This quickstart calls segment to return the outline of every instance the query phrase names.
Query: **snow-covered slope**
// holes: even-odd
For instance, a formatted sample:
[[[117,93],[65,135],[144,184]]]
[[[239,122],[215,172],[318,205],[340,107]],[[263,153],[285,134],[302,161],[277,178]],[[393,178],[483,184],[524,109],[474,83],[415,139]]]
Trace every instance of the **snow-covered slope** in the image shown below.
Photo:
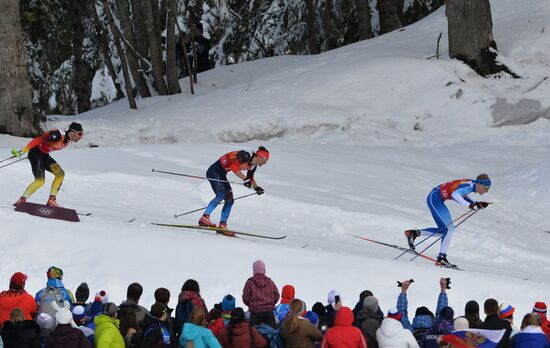
[[[43,285],[45,268],[54,263],[64,269],[66,285],[73,290],[84,280],[95,290],[106,288],[115,302],[123,299],[128,283],[139,280],[145,287],[144,304],[151,305],[155,287],[165,286],[175,294],[187,278],[197,278],[209,307],[229,292],[239,297],[254,260],[262,258],[277,285],[295,284],[298,295],[309,304],[324,299],[331,288],[340,290],[345,304],[352,306],[361,289],[373,289],[384,310],[395,305],[395,280],[416,279],[409,296],[410,308],[423,305],[435,306],[439,276],[453,277],[450,300],[458,314],[467,300],[493,297],[516,306],[520,314],[530,311],[534,301],[550,299],[549,230],[549,123],[545,118],[525,126],[495,127],[491,107],[500,97],[510,103],[528,98],[548,107],[550,48],[548,26],[550,10],[547,0],[492,1],[495,37],[504,61],[523,78],[481,79],[464,65],[446,58],[446,22],[443,9],[406,29],[314,57],[278,57],[216,69],[201,75],[197,93],[139,100],[139,110],[130,112],[124,100],[73,118],[54,117],[49,126],[62,127],[75,118],[82,122],[87,133],[83,141],[73,148],[52,154],[67,173],[58,202],[94,215],[77,224],[40,219],[0,208],[0,281],[5,283],[13,271],[29,273],[28,288],[37,290]],[[489,195],[482,197],[496,203],[458,227],[448,257],[468,271],[463,272],[438,269],[425,260],[393,260],[397,252],[346,236],[350,232],[405,246],[403,229],[433,225],[424,199],[433,186],[451,179],[474,176],[487,171],[494,183]],[[271,150],[271,160],[255,175],[267,194],[237,201],[229,223],[235,229],[272,235],[288,234],[284,241],[229,239],[201,232],[154,227],[149,222],[197,222],[200,212],[175,220],[172,215],[205,206],[212,196],[208,182],[152,173],[151,168],[200,175],[223,153],[242,148],[252,150],[262,143]],[[27,162],[0,170],[0,204],[12,204],[32,179]],[[425,58],[433,54],[438,33],[443,32],[440,60]],[[0,143],[6,154],[8,146],[24,144],[22,140],[2,136]],[[39,202],[47,200],[48,188],[44,186],[32,199]],[[243,187],[234,187],[236,197],[250,192]],[[465,209],[449,203],[455,217]],[[98,144],[99,148],[85,148],[88,143]],[[122,222],[136,216],[135,223]],[[427,253],[435,256],[437,246]]]

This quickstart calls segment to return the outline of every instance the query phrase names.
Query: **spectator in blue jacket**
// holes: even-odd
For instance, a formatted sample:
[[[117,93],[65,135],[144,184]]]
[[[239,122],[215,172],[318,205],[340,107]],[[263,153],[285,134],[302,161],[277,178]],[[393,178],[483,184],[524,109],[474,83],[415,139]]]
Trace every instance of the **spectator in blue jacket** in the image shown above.
[[[538,321],[535,314],[529,313],[524,316],[521,325],[521,329],[512,339],[512,348],[550,348],[550,343],[538,323]]]

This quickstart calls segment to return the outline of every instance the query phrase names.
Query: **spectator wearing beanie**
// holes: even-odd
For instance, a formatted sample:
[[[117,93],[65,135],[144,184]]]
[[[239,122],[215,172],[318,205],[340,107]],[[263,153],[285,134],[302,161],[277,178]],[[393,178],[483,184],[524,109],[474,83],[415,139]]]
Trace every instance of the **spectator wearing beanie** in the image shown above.
[[[221,345],[225,348],[262,348],[267,347],[267,342],[258,332],[255,327],[249,326],[249,324],[246,320],[244,310],[239,307],[231,311],[231,318],[228,326],[221,329],[218,338]]]
[[[276,329],[276,321],[273,311],[280,296],[277,287],[271,279],[265,275],[266,271],[264,261],[258,260],[253,263],[253,276],[246,281],[243,291],[242,300],[249,307],[250,317],[250,325],[255,326],[264,323]]]
[[[500,330],[505,329],[505,333],[496,348],[511,348],[510,337],[511,330],[511,326],[509,322],[505,320],[500,319],[499,314],[499,307],[498,303],[495,299],[489,298],[484,303],[484,310],[486,317],[484,323],[481,327],[481,329],[492,330]]]
[[[26,320],[23,313],[19,308],[15,308],[10,314],[10,320],[3,323],[1,336],[5,347],[8,348],[12,347],[31,348],[40,348],[40,329],[34,321],[30,320]]]
[[[403,328],[401,321],[402,314],[395,308],[393,308],[388,311],[387,317],[383,320],[381,325],[376,334],[378,345],[381,348],[405,347],[410,348],[418,348],[419,346],[410,330]]]
[[[377,298],[373,296],[368,296],[364,298],[362,308],[357,314],[356,319],[356,326],[360,328],[363,334],[367,341],[369,348],[378,348],[376,337],[376,331],[380,328],[382,320],[384,319],[382,315],[379,314],[379,304]]]
[[[95,348],[125,348],[125,342],[123,337],[119,330],[120,321],[117,319],[118,307],[113,302],[108,302],[103,305],[103,312],[94,318],[95,326],[95,332],[94,336],[95,344]]]
[[[139,283],[135,282],[128,285],[127,291],[126,300],[122,302],[119,306],[118,319],[123,320],[126,315],[131,315],[133,318],[134,314],[138,324],[140,328],[141,327],[146,314],[149,312],[144,306],[139,305],[139,301],[143,292],[143,287]]]
[[[313,312],[317,315],[318,319],[318,323],[317,327],[323,332],[323,334],[326,332],[327,328],[327,316],[325,306],[320,302],[316,302],[312,307],[312,312]]]
[[[67,301],[65,307],[57,308],[56,317],[55,317],[57,325],[50,335],[46,337],[44,348],[91,348],[90,342],[86,338],[83,332],[77,328],[73,327],[73,315],[69,308],[71,307]]]
[[[514,316],[515,308],[509,304],[505,303],[502,303],[499,307],[499,315],[500,319],[508,321],[510,323],[511,329],[510,338],[514,336],[519,330],[515,327],[513,322],[514,318]]]
[[[373,292],[369,290],[364,290],[360,293],[359,297],[359,301],[356,304],[353,310],[354,318],[356,318],[360,310],[363,309],[364,301],[365,298],[369,296],[374,296]],[[384,315],[384,314],[380,308],[378,308],[378,313],[383,319]]]
[[[468,319],[469,328],[480,328],[483,324],[483,322],[480,318],[479,311],[479,305],[475,300],[471,300],[466,303],[465,308],[465,313],[464,318]]]
[[[512,339],[512,346],[515,348],[550,348],[550,343],[538,323],[536,315],[537,314],[529,313],[524,316],[521,325],[521,329]]]
[[[178,303],[175,312],[175,329],[178,336],[181,332],[182,328],[185,323],[189,322],[192,311],[196,308],[200,308],[205,314],[208,312],[206,305],[200,294],[200,288],[198,282],[193,279],[187,279],[183,285],[180,293],[178,297]]]
[[[316,342],[321,342],[323,339],[323,333],[307,319],[303,317],[306,313],[306,305],[301,299],[295,299],[290,302],[287,316],[282,323],[280,332],[285,342],[285,347],[290,348],[314,348]]]
[[[189,321],[184,324],[179,340],[181,347],[187,347],[188,342],[192,343],[192,348],[222,348],[219,342],[209,329],[204,327],[206,323],[206,315],[204,310],[199,307],[195,307],[192,311],[189,317]]]
[[[333,289],[331,290],[330,290],[328,294],[327,299],[328,304],[325,306],[326,314],[327,327],[329,328],[334,326],[335,315],[337,310],[339,309],[341,305],[341,301],[339,292],[337,290]]]
[[[84,326],[90,318],[90,311],[91,303],[88,302],[90,291],[88,286],[86,282],[82,282],[77,288],[75,292],[75,301],[72,306],[73,309],[77,306],[81,306],[85,309],[85,313]]]
[[[547,337],[550,342],[550,323],[547,318],[547,307],[545,303],[546,302],[536,302],[533,308],[532,314],[533,313],[539,315],[542,320],[541,324],[540,322],[540,327]]]
[[[105,290],[101,290],[95,293],[94,300],[90,306],[89,316],[88,316],[86,325],[92,329],[95,329],[94,321],[95,317],[103,313],[103,308],[104,304],[108,302],[108,294]]]
[[[51,289],[56,289],[62,296],[64,300],[69,302],[71,305],[75,302],[73,295],[70,291],[66,289],[62,281],[63,277],[63,270],[55,266],[50,266],[47,271],[47,280],[46,287],[37,292],[35,296],[35,300],[39,307],[41,306],[41,301],[52,302],[49,298],[51,294]],[[53,317],[55,317],[55,312],[49,310],[45,312],[49,314]],[[39,308],[38,311],[40,313],[44,312],[44,310]]]
[[[141,343],[140,348],[169,347],[176,346],[173,341],[168,328],[167,321],[170,315],[170,310],[167,305],[158,302],[153,304],[149,312],[145,317],[143,323],[144,331]]]
[[[41,346],[43,347],[46,337],[50,334],[53,329],[54,320],[49,314],[45,313],[40,313],[42,314],[37,315],[35,319],[40,329],[40,338]]]
[[[277,325],[279,325],[283,321],[287,314],[289,310],[289,303],[294,299],[295,295],[295,288],[291,285],[286,285],[282,288],[280,305],[279,303],[275,308],[274,313]]]
[[[93,347],[94,343],[94,331],[90,328],[86,326],[87,316],[86,310],[82,305],[78,305],[73,308],[72,312],[73,320],[77,326],[82,332],[86,338],[90,343],[90,347]]]
[[[427,331],[422,341],[422,348],[439,348],[438,339],[444,335],[450,333],[454,330],[454,310],[450,307],[447,306],[442,308],[432,325],[431,329]]]
[[[208,323],[208,327],[216,337],[218,337],[222,329],[229,325],[232,315],[232,311],[235,309],[236,301],[235,297],[229,294],[223,298],[221,303],[213,309],[210,313],[210,322]]]
[[[27,275],[20,272],[15,272],[10,279],[9,289],[1,292],[0,295],[0,328],[5,321],[10,320],[10,313],[16,308],[21,309],[26,320],[32,320],[36,314],[37,310],[37,305],[33,297],[25,291],[25,286]]]
[[[339,348],[343,347],[358,348],[367,348],[367,343],[360,329],[356,327],[352,326],[354,318],[353,317],[353,313],[351,309],[347,307],[341,307],[336,312],[334,326],[328,330],[324,339],[321,345],[321,348]]]

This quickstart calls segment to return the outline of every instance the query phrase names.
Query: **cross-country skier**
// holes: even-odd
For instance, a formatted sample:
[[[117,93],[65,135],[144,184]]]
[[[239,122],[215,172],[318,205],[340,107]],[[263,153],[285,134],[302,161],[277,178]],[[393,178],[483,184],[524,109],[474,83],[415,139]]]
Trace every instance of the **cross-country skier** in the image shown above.
[[[437,227],[421,229],[411,229],[404,232],[411,250],[415,248],[414,242],[416,238],[422,235],[427,236],[438,235],[442,235],[441,245],[439,254],[435,265],[447,267],[456,267],[447,260],[447,252],[455,229],[451,215],[444,202],[451,199],[462,205],[474,210],[486,208],[489,203],[480,201],[475,201],[469,198],[467,195],[474,192],[481,195],[489,191],[491,184],[488,174],[479,174],[475,180],[467,179],[461,179],[452,181],[439,185],[432,190],[427,197],[427,204],[436,223]]]
[[[231,171],[238,177],[243,180],[246,187],[254,189],[258,195],[264,194],[264,190],[256,182],[254,178],[254,174],[258,166],[263,166],[269,160],[269,151],[261,145],[256,152],[250,153],[244,150],[231,152],[224,155],[217,161],[209,167],[206,173],[207,178],[217,180],[209,180],[212,188],[216,196],[210,202],[203,215],[198,222],[200,226],[213,227],[217,227],[210,219],[210,215],[221,201],[224,200],[220,221],[218,227],[225,230],[217,232],[227,236],[235,236],[233,232],[227,230],[227,223],[234,200],[231,186],[227,179],[227,172]],[[246,176],[240,171],[247,170]]]
[[[56,197],[64,178],[64,172],[59,165],[49,154],[52,151],[60,150],[68,146],[70,142],[77,142],[83,137],[83,129],[80,123],[73,122],[69,125],[69,129],[63,133],[59,129],[51,130],[32,140],[21,150],[13,148],[11,151],[12,155],[19,157],[28,152],[28,156],[35,179],[27,188],[19,200],[13,206],[17,206],[23,203],[37,190],[45,184],[45,170],[51,172],[55,177],[52,184],[49,198],[46,204],[55,207],[60,207],[56,202]]]

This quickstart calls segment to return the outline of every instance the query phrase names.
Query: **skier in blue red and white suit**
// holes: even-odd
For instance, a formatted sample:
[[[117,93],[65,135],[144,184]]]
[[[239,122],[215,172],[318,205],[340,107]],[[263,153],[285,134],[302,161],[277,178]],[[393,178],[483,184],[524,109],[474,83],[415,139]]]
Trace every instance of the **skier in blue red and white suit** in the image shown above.
[[[482,209],[487,207],[490,203],[470,199],[468,195],[475,192],[480,195],[486,194],[491,186],[491,180],[487,174],[479,174],[475,180],[469,179],[461,179],[448,182],[435,187],[427,196],[427,204],[438,227],[405,230],[405,235],[411,249],[415,249],[414,240],[421,235],[425,236],[442,235],[440,251],[435,265],[449,267],[456,267],[447,260],[447,253],[455,228],[451,215],[448,209],[445,205],[445,201],[452,200],[462,205],[474,210]]]
[[[218,227],[224,230],[217,232],[229,236],[235,236],[233,232],[227,230],[227,223],[234,201],[231,185],[227,180],[227,173],[231,171],[244,182],[245,186],[255,190],[258,195],[264,194],[264,190],[256,182],[254,178],[254,174],[258,166],[263,166],[269,160],[269,151],[261,145],[256,152],[250,153],[244,150],[231,152],[224,155],[207,169],[206,176],[209,179],[215,179],[209,181],[213,190],[216,195],[210,202],[203,215],[198,222],[200,226],[211,227],[217,227],[210,219],[210,215],[219,204],[224,200],[220,221]],[[246,175],[241,172],[244,170],[248,171]]]

